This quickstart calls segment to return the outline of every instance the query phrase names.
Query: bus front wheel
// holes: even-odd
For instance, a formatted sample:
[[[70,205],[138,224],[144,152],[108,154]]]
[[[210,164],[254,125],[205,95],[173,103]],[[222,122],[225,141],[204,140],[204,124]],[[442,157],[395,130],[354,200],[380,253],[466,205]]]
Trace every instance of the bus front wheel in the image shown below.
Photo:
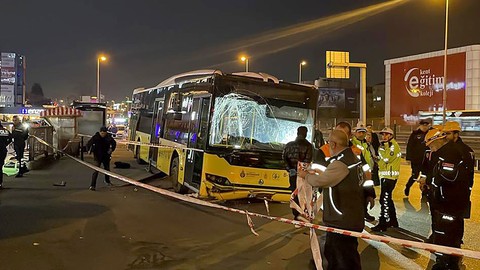
[[[170,173],[169,178],[172,184],[172,187],[173,189],[176,193],[185,194],[188,192],[188,188],[178,182],[178,173],[179,163],[179,159],[180,158],[176,157],[172,160],[170,167]]]

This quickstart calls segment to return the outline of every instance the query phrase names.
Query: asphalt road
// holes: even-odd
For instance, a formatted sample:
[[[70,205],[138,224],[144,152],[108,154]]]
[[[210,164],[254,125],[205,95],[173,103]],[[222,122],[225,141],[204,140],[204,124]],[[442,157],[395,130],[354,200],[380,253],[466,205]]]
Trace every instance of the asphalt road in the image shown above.
[[[181,202],[114,180],[115,187],[109,188],[102,182],[103,176],[99,176],[97,191],[88,191],[91,170],[65,157],[57,161],[53,161],[39,170],[33,170],[23,178],[6,177],[4,183],[5,189],[0,191],[0,269],[190,269],[311,269],[310,261],[311,255],[307,229],[296,229],[290,225],[253,218],[258,236],[251,234],[245,216]],[[411,240],[422,239],[429,235],[430,221],[427,205],[421,202],[419,190],[414,187],[408,200],[403,194],[403,188],[410,172],[409,166],[403,165],[399,182],[394,194],[401,229],[388,231],[387,235]],[[425,269],[431,266],[433,256],[427,252],[369,241],[359,240],[363,269]],[[473,195],[473,219],[466,221],[465,248],[480,250],[479,186],[475,185]],[[140,165],[136,165],[128,152],[119,148],[113,159],[129,162],[133,167],[129,169],[115,169],[116,172],[137,179],[142,179],[149,175]],[[234,201],[227,205],[253,212],[266,213],[264,203],[256,201]],[[270,215],[290,217],[291,213],[287,204],[270,203]],[[472,259],[463,259],[467,269],[480,269],[480,262]],[[161,179],[149,179],[148,184],[168,188],[170,184]],[[62,181],[66,181],[66,187],[52,186]],[[378,204],[372,211],[378,217],[379,209]],[[368,231],[373,224],[367,224]]]

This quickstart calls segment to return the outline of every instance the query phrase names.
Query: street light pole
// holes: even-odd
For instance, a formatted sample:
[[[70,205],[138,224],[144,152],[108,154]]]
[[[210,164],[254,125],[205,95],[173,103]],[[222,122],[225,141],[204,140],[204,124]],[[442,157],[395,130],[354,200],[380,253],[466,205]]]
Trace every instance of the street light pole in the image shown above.
[[[96,91],[97,98],[97,102],[99,103],[101,102],[100,89],[100,61],[106,61],[107,58],[104,56],[102,55],[97,58],[97,93]]]
[[[247,56],[242,56],[241,59],[242,62],[245,62],[245,72],[249,72],[249,58],[245,57]]]
[[[302,66],[306,65],[306,61],[301,61],[299,64],[299,78],[298,82],[301,83],[302,81]]]
[[[449,11],[449,0],[445,0],[446,1],[446,5],[445,26],[445,38],[444,43],[445,41],[444,54],[444,68],[443,89],[443,124],[444,126],[446,122],[446,118],[447,98],[447,66],[448,46],[448,31]]]

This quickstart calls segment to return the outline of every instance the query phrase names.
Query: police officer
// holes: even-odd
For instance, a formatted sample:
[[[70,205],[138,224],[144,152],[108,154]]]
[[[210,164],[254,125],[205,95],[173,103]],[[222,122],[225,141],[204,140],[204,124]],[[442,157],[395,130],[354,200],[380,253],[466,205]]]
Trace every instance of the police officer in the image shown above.
[[[363,157],[362,161],[364,161],[366,175],[368,179],[373,181],[372,174],[372,169],[374,165],[372,158],[372,154],[371,154],[369,149],[369,145],[366,139],[367,129],[364,127],[362,122],[359,122],[352,136],[351,143],[357,147],[361,152],[361,158]],[[368,213],[368,208],[366,204],[365,209],[365,219],[370,222],[376,220],[373,216]]]
[[[2,167],[2,172],[0,172],[0,189],[2,189],[3,185],[3,167],[7,153],[7,147],[12,141],[12,137],[10,132],[6,129],[3,126],[0,121],[0,164]]]
[[[429,148],[426,147],[424,142],[425,136],[428,131],[430,127],[430,122],[426,120],[421,120],[420,125],[417,129],[412,132],[408,140],[406,151],[406,160],[410,161],[411,169],[412,173],[406,185],[404,192],[405,196],[409,196],[410,188],[415,182],[418,178],[421,172],[422,163],[425,155],[425,151]]]
[[[398,227],[398,222],[394,203],[392,199],[392,194],[398,178],[400,174],[401,156],[401,151],[399,145],[393,137],[393,130],[386,127],[380,131],[382,138],[382,144],[379,149],[379,159],[378,163],[379,169],[379,176],[381,180],[381,194],[380,198],[381,210],[378,224],[372,228],[372,231],[385,231],[390,227]]]
[[[24,173],[28,172],[28,170],[25,163],[21,162],[24,156],[24,150],[26,145],[25,141],[27,140],[29,135],[28,133],[28,129],[23,125],[18,116],[14,116],[13,119],[13,123],[12,138],[13,136],[14,149],[16,154],[16,158],[19,164],[19,171],[16,177],[22,177]]]
[[[426,145],[432,150],[431,159],[432,169],[431,173],[432,177],[429,186],[429,200],[432,205],[431,209],[432,227],[432,242],[435,244],[453,247],[460,248],[463,236],[464,228],[464,214],[468,206],[469,198],[469,167],[463,159],[463,155],[460,149],[453,141],[449,141],[445,132],[437,129],[432,129],[427,134],[425,138]],[[460,269],[459,264],[460,258],[456,256],[441,254],[437,254],[436,262],[432,269]]]
[[[313,147],[311,143],[306,139],[308,131],[307,127],[303,126],[297,127],[297,136],[295,140],[288,143],[286,145],[283,152],[283,157],[286,167],[287,171],[289,171],[290,190],[293,192],[296,188],[297,174],[297,162],[303,162],[308,163],[312,162],[313,151]],[[309,221],[303,218],[297,210],[291,209],[295,219],[302,219],[302,221]],[[296,196],[295,199],[298,205],[298,199]]]

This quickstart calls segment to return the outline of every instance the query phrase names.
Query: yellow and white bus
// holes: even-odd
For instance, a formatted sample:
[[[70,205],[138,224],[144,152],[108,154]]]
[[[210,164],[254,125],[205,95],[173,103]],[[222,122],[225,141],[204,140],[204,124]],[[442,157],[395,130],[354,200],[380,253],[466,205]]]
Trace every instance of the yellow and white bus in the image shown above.
[[[256,197],[277,201],[288,201],[290,196],[289,179],[282,157],[283,146],[296,138],[296,131],[299,126],[307,126],[309,133],[307,139],[312,142],[318,96],[317,90],[312,86],[283,82],[272,76],[264,73],[240,73],[226,74],[218,70],[201,70],[181,74],[170,78],[151,88],[135,89],[133,93],[130,121],[130,139],[137,143],[154,144],[160,147],[135,145],[134,154],[139,162],[146,162],[167,175],[177,193],[185,193],[191,190],[198,193],[199,197],[222,200]]]

